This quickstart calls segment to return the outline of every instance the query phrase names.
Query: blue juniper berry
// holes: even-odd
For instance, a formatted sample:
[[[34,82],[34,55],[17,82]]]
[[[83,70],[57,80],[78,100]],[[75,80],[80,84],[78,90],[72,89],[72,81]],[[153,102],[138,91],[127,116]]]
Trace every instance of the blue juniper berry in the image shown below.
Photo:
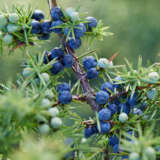
[[[108,107],[111,111],[112,115],[118,112],[118,106],[115,104],[113,104],[109,103]]]
[[[112,135],[109,139],[108,144],[113,147],[114,145],[119,144],[119,139],[116,135]]]
[[[55,58],[56,58],[56,56],[50,52],[48,51],[46,51],[44,56],[43,59],[43,63],[46,64],[47,64]]]
[[[68,91],[62,91],[61,93],[60,91],[58,98],[60,103],[63,104],[69,104],[72,100],[72,96],[70,92]]]
[[[119,144],[115,144],[113,147],[113,151],[114,153],[118,153],[119,151]]]
[[[100,126],[101,130],[100,132],[101,134],[105,134],[109,132],[111,128],[111,126],[109,122],[100,122]]]
[[[43,20],[45,17],[45,13],[44,15],[43,11],[39,10],[35,10],[32,16],[32,19],[34,19],[38,21]]]
[[[99,73],[97,69],[95,68],[90,68],[89,70],[88,68],[87,75],[87,79],[93,79],[98,77],[99,75]]]
[[[135,106],[137,103],[137,93],[133,93],[135,94],[131,97],[131,95],[128,99],[127,103],[131,106]]]
[[[51,73],[54,75],[58,73],[64,69],[64,67],[61,63],[57,61],[57,62],[54,63],[51,69]]]
[[[108,82],[106,82],[101,85],[101,90],[102,90],[110,94],[112,92],[114,92],[114,88],[112,83]]]
[[[109,108],[105,108],[101,110],[100,110],[98,114],[100,122],[101,121],[106,121],[111,119],[112,113],[111,115],[111,110],[107,109]]]
[[[84,135],[87,139],[88,138],[94,134],[98,133],[98,131],[97,126],[93,126],[89,127],[86,127],[84,131]]]
[[[40,34],[41,32],[41,26],[40,22],[39,22],[35,20],[34,19],[31,23],[32,30],[31,31],[32,34]]]
[[[67,83],[62,83],[57,86],[57,91],[60,92],[65,91],[69,91],[70,93],[71,88],[69,84]]]
[[[86,32],[86,28],[84,24],[80,23],[81,24],[77,25],[72,29],[73,28],[68,28],[68,27],[64,29],[64,32],[65,36],[68,36],[72,37],[73,36],[72,33],[73,30],[75,38],[79,38],[85,35],[83,34]]]
[[[125,103],[122,103],[118,105],[118,113],[123,112],[127,114],[131,113],[130,112],[130,106]]]
[[[69,55],[64,55],[63,58],[62,62],[65,67],[72,67],[72,66],[74,63],[74,59],[72,55],[68,54]]]
[[[89,69],[96,67],[97,63],[97,60],[92,56],[88,56],[83,59],[83,64],[84,68],[88,70]]]
[[[41,23],[41,25],[42,33],[49,34],[51,31],[50,27],[51,29],[51,21],[49,20],[45,20],[45,21]]]
[[[61,26],[63,23],[63,22],[59,20],[57,21],[52,22],[51,27],[50,31],[51,30],[53,32],[58,33],[56,34],[61,34],[63,31]]]
[[[59,7],[55,7],[51,9],[51,16],[54,21],[61,20],[62,20],[64,16],[63,13]]]
[[[88,17],[86,18],[88,22],[89,23],[86,23],[88,27],[89,30],[93,28],[94,27],[96,27],[98,23],[96,18],[92,17]]]
[[[77,38],[75,39],[71,37],[70,37],[67,42],[68,46],[72,49],[78,49],[81,45],[82,41],[81,43],[81,39]]]
[[[52,49],[51,53],[53,56],[58,57],[58,58],[63,56],[64,54],[64,50],[62,48],[56,47]]]
[[[109,98],[109,97],[108,93],[107,93],[103,91],[100,91],[96,93],[96,102],[101,105],[102,104],[103,105],[107,103]]]

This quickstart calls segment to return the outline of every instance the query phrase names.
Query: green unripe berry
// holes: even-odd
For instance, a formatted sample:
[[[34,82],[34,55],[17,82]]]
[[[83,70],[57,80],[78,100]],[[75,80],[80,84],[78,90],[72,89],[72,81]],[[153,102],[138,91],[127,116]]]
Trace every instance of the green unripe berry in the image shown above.
[[[125,113],[121,113],[119,116],[119,121],[123,123],[127,121],[128,119],[128,115]]]
[[[48,73],[42,73],[41,76],[45,82],[48,82],[50,79],[50,77]]]
[[[19,31],[20,29],[20,27],[14,24],[8,24],[7,27],[7,29],[9,33],[13,33]]]
[[[24,69],[22,73],[25,78],[29,77],[32,73],[32,69],[30,68],[24,68]]]
[[[158,93],[158,91],[154,88],[150,90],[147,92],[147,97],[151,100],[155,99],[157,97]]]
[[[156,83],[159,79],[159,74],[156,72],[152,72],[148,74],[148,76],[149,80],[153,82],[154,83]]]
[[[51,104],[50,100],[46,98],[44,98],[41,103],[41,106],[45,108],[48,108]]]
[[[40,134],[45,135],[43,134],[48,134],[50,130],[50,128],[47,124],[43,124],[40,126],[39,127]]]
[[[50,115],[50,116],[55,117],[59,114],[59,112],[58,108],[54,107],[56,108],[50,108],[48,111]]]
[[[140,160],[140,157],[138,153],[134,152],[130,154],[129,159],[130,160]]]
[[[51,126],[56,129],[60,128],[62,125],[63,124],[61,119],[57,117],[53,118],[51,120]]]
[[[3,15],[0,15],[0,29],[4,28],[7,24],[8,22],[7,18]]]
[[[113,66],[113,65],[112,61],[109,61],[109,60],[105,58],[102,58],[98,60],[97,66],[99,66],[101,68],[109,68]]]
[[[2,39],[5,44],[11,44],[13,41],[13,36],[9,34],[6,35],[2,38],[4,39]]]
[[[81,143],[86,143],[87,141],[87,139],[86,138],[82,138],[81,141]]]
[[[11,13],[13,14],[10,14],[8,18],[11,23],[17,23],[19,19],[18,15],[15,13]]]
[[[79,20],[79,16],[78,12],[77,12],[72,8],[67,8],[66,11],[67,16],[68,16],[74,21]]]
[[[54,98],[54,94],[53,94],[52,90],[48,89],[45,91],[45,96],[50,99]]]
[[[144,152],[146,157],[149,159],[147,160],[155,160],[156,159],[156,155],[155,150],[151,147],[147,147]]]

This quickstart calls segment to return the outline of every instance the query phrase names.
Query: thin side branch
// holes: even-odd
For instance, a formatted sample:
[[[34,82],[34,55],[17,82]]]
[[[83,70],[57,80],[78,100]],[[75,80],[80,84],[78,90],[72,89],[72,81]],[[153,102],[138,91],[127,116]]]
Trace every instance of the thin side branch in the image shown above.
[[[56,0],[52,0],[52,7],[58,6],[57,5],[57,4]]]
[[[86,73],[82,67],[81,66],[78,60],[79,59],[75,59],[75,62],[73,66],[73,70],[77,79],[80,80],[82,89],[84,94],[87,95],[86,98],[87,103],[89,104],[94,111],[98,111],[100,110],[100,106],[98,105],[93,97],[94,97],[94,91],[91,87],[89,83],[89,82],[86,77]],[[73,56],[75,55],[75,51],[71,50],[65,43],[65,46],[69,54],[72,54]]]
[[[78,96],[75,95],[71,97],[73,98],[72,99],[76,101],[86,102],[84,101],[86,101],[86,97],[85,96],[81,96],[77,95]],[[57,101],[58,102],[56,102],[51,106],[54,107],[55,107],[59,105],[61,103]]]
[[[160,83],[155,83],[157,84],[149,84],[145,86],[138,86],[136,87],[136,91],[141,90],[152,88],[154,88],[156,86],[160,86]],[[121,96],[124,96],[128,94],[130,92],[128,91],[124,91],[122,92],[121,92],[117,94],[110,97],[110,99],[111,101]]]
[[[104,151],[105,155],[105,159],[103,160],[110,160],[109,153],[108,149],[105,149]]]

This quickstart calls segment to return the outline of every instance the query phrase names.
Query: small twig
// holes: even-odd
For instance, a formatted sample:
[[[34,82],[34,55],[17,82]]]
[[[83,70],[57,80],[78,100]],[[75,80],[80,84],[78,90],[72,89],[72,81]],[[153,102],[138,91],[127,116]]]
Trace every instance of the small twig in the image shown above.
[[[52,105],[52,107],[55,107],[59,105],[60,104],[58,100],[57,102]]]
[[[104,150],[105,156],[104,160],[110,160],[109,153],[108,149],[107,148]]]
[[[136,91],[141,90],[152,88],[156,86],[160,86],[160,83],[155,83],[157,84],[149,84],[145,86],[138,86],[136,87]],[[130,92],[128,91],[124,91],[122,92],[112,96],[110,96],[110,99],[111,101],[117,98],[128,94]]]
[[[58,6],[57,5],[57,4],[56,0],[52,0],[52,7]]]
[[[109,58],[110,63],[111,62],[118,56],[119,52],[115,53]]]
[[[128,94],[129,91],[124,91],[117,94],[112,96],[111,95],[109,99],[111,100],[109,101],[112,101],[119,97],[123,96]]]
[[[86,96],[72,96],[73,101],[74,100],[81,101],[86,101]]]
[[[24,42],[22,42],[18,44],[14,47],[10,49],[9,53],[10,53],[19,48],[27,46],[26,45],[26,43]],[[31,42],[29,44],[33,46],[35,44]]]
[[[77,95],[79,96],[73,95],[72,98],[72,100],[81,101],[82,102],[86,101],[86,96],[81,96]],[[55,107],[59,105],[61,103],[59,101],[55,102],[52,106],[53,107]]]
[[[95,124],[94,120],[86,120],[88,121],[84,121],[80,124],[88,126],[90,125],[94,125]]]

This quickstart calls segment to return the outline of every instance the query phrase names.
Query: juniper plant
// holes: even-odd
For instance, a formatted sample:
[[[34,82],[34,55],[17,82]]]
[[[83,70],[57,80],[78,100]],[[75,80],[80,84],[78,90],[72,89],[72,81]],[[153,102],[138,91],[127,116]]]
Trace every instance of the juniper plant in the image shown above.
[[[13,51],[23,46],[27,49],[28,45],[36,46],[36,38],[41,41],[50,39],[51,33],[57,34],[60,41],[60,46],[55,47],[50,51],[34,54],[26,51],[26,58],[23,62],[23,70],[22,75],[18,75],[18,79],[15,83],[1,84],[0,107],[0,144],[1,142],[0,151],[3,160],[8,158],[13,159],[20,160],[24,155],[26,159],[49,159],[79,159],[118,160],[122,159],[137,160],[143,160],[158,159],[160,142],[159,127],[159,93],[160,79],[159,74],[160,64],[156,63],[146,68],[142,64],[142,59],[140,56],[136,69],[126,60],[126,64],[117,66],[113,64],[113,60],[117,55],[117,53],[110,58],[98,58],[94,50],[78,56],[78,50],[83,44],[84,38],[92,39],[96,38],[100,40],[106,35],[112,34],[104,31],[109,27],[104,27],[101,21],[97,21],[94,17],[81,17],[78,12],[71,8],[66,10],[58,6],[56,0],[48,1],[51,18],[50,20],[45,20],[45,14],[39,10],[32,11],[31,9],[27,10],[23,8],[15,10],[15,14],[4,13],[0,14],[0,41],[10,47],[12,52]],[[35,142],[26,141],[26,134],[30,134],[34,137]],[[92,111],[91,117],[85,116],[87,110],[88,105]],[[54,139],[60,135],[60,142]],[[80,106],[81,114],[77,113]],[[43,136],[48,136],[48,139],[43,139]],[[73,83],[72,76],[76,77]],[[68,77],[69,83],[65,78]],[[96,85],[93,85],[93,79]],[[73,74],[69,73],[73,70]]]

